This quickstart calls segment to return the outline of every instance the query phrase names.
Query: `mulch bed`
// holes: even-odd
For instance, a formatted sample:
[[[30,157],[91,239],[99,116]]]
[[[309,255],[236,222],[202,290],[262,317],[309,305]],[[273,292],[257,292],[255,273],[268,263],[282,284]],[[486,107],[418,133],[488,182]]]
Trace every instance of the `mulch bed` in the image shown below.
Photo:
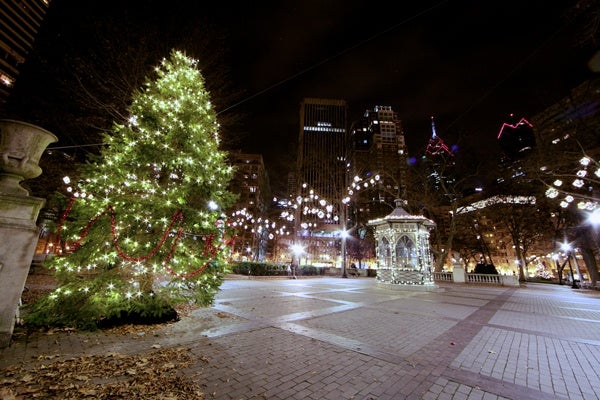
[[[182,374],[181,370],[198,361],[196,357],[193,361],[187,348],[173,348],[161,349],[159,345],[154,345],[149,351],[141,354],[127,354],[113,353],[105,355],[88,355],[75,358],[66,358],[58,354],[42,355],[34,366],[16,365],[0,369],[0,400],[35,399],[113,399],[117,398],[140,399],[188,400],[206,398],[200,386]],[[54,289],[55,281],[52,275],[34,270],[28,277],[22,299],[24,305],[33,303],[39,297],[49,293]],[[103,332],[124,335],[134,335],[148,330],[148,325],[123,324],[106,328]],[[13,341],[27,340],[27,335],[43,333],[28,331],[25,327],[18,325],[14,328]],[[48,329],[44,334],[71,334],[74,328]],[[177,315],[185,315],[198,307],[185,305],[176,307]],[[152,329],[159,329],[163,324],[152,324]],[[209,360],[201,359],[204,363]]]

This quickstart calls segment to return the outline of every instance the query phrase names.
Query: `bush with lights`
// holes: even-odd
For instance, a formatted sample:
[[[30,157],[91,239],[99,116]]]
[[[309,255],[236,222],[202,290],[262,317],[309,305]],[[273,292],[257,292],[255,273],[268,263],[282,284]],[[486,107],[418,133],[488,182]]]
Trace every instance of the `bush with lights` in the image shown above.
[[[172,312],[175,305],[185,302],[208,305],[212,302],[228,270],[224,260],[228,238],[219,210],[229,206],[235,198],[225,189],[234,171],[225,162],[226,154],[219,150],[218,123],[196,61],[179,51],[174,51],[155,70],[154,79],[148,79],[143,89],[134,95],[129,111],[130,117],[125,125],[116,125],[111,133],[105,135],[105,147],[82,168],[81,179],[72,185],[72,204],[68,207],[59,226],[64,254],[50,259],[46,264],[56,275],[58,286],[54,291],[31,306],[25,313],[25,321],[33,326],[63,325],[91,329],[108,320],[125,320],[138,317],[157,318]]]

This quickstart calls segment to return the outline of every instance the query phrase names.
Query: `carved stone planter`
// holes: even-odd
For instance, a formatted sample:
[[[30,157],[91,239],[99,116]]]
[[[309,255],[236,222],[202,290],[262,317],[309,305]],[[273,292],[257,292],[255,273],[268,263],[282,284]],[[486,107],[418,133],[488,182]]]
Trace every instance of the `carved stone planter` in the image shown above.
[[[34,178],[40,175],[42,171],[38,164],[43,152],[49,144],[57,141],[56,136],[37,126],[23,122],[11,120],[0,120],[0,348],[9,347],[19,307],[19,303],[33,257],[40,230],[35,223],[45,200],[32,196],[19,184],[22,180]]]
[[[41,156],[48,145],[58,140],[56,136],[49,132],[35,125],[19,121],[4,119],[0,121],[0,193],[19,195],[29,195],[28,191],[19,185],[22,180],[34,178],[40,175],[42,171],[38,164]]]

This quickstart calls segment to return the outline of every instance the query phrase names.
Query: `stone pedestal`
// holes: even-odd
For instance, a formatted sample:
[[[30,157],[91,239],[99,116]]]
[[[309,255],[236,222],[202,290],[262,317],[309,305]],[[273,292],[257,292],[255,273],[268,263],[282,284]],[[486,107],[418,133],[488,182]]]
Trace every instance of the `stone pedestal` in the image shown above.
[[[502,286],[506,286],[517,287],[521,286],[516,275],[501,275],[500,278],[500,282]]]
[[[461,264],[454,264],[452,273],[453,275],[453,282],[456,283],[465,283],[467,282],[467,278],[466,271]]]
[[[45,203],[44,199],[34,197],[5,194],[0,193],[0,348],[6,348],[9,344],[13,331],[20,300],[29,271],[30,266],[38,239],[39,229],[35,224],[40,210]]]

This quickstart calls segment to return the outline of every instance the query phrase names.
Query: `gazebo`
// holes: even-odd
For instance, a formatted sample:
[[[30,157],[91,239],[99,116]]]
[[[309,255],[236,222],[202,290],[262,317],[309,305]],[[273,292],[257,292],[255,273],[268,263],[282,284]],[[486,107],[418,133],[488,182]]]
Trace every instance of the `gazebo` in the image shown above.
[[[401,207],[405,201],[397,199],[395,208],[390,215],[367,222],[375,228],[377,271],[377,283],[387,284],[396,287],[430,290],[438,287],[433,282],[432,273],[432,258],[430,253],[429,240],[430,232],[435,226],[434,222],[421,215],[411,215]]]

